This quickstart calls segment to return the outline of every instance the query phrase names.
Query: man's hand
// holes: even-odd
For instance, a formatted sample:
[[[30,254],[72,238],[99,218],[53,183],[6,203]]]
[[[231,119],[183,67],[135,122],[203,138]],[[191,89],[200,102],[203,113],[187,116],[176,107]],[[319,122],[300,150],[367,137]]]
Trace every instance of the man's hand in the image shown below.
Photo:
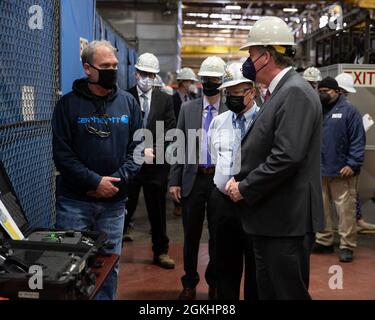
[[[113,183],[118,182],[122,181],[121,180],[120,178],[108,177],[103,177],[98,186],[96,190],[97,191],[91,191],[87,193],[87,195],[96,198],[110,198],[114,196],[118,193],[119,189],[113,185]]]
[[[154,153],[152,148],[146,148],[144,152],[145,154],[145,163],[148,164],[152,164],[155,157]]]
[[[350,166],[346,166],[340,170],[340,172],[341,176],[345,178],[346,177],[350,177],[354,175],[354,172]]]
[[[227,184],[225,189],[232,201],[236,203],[244,199],[240,192],[238,187],[239,183],[238,181],[237,183],[233,177]]]
[[[181,187],[177,186],[172,186],[169,188],[169,192],[175,202],[180,203],[181,197]]]

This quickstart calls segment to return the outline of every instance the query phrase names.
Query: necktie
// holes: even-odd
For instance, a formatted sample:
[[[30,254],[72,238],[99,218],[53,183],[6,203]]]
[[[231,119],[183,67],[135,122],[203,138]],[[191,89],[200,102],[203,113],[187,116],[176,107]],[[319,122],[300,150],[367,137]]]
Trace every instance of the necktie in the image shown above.
[[[213,109],[216,109],[211,105],[210,105],[206,107],[206,110],[208,110],[205,120],[204,126],[205,134],[205,142],[207,158],[206,167],[210,167],[211,165],[211,156],[209,151],[208,138],[208,133],[210,125],[213,119],[213,115],[212,113]]]
[[[144,127],[145,129],[147,125],[147,121],[149,113],[150,108],[149,107],[148,97],[144,94],[141,95],[141,96],[143,99],[143,114],[144,112],[143,121]]]
[[[244,136],[246,132],[245,121],[246,123],[246,117],[245,119],[244,115],[241,115],[236,118],[237,126],[237,128],[239,128],[241,132],[241,141]]]
[[[264,98],[264,103],[267,102],[271,95],[270,90],[269,92],[268,88],[266,94]]]

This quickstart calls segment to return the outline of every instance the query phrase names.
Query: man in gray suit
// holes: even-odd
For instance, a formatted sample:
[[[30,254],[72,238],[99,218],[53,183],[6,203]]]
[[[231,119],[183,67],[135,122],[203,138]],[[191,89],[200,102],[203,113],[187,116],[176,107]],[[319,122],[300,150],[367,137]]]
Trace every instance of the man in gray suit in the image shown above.
[[[309,84],[292,69],[294,38],[285,22],[277,17],[265,17],[256,22],[250,31],[248,42],[243,48],[249,50],[249,58],[243,67],[243,74],[265,84],[268,88],[264,105],[242,141],[240,173],[227,183],[226,189],[232,200],[242,206],[242,225],[252,241],[255,255],[258,291],[260,299],[311,299],[308,290],[310,246],[312,242],[309,236],[315,232],[322,230],[324,220],[320,174],[320,159],[322,108],[317,94]]]
[[[170,176],[170,193],[174,201],[182,203],[182,216],[184,232],[184,266],[185,274],[181,279],[184,288],[180,295],[180,300],[193,300],[196,295],[196,287],[199,281],[199,276],[197,269],[199,246],[206,210],[206,206],[214,186],[213,178],[215,171],[215,166],[212,162],[209,150],[208,137],[207,133],[213,118],[227,109],[218,89],[222,83],[225,70],[225,63],[220,57],[208,57],[202,64],[198,74],[201,78],[203,89],[203,97],[183,104],[180,111],[177,128],[185,134],[185,163],[177,163],[171,167]],[[209,243],[209,249],[210,261],[207,267],[205,277],[209,287],[209,298],[214,299],[216,295],[216,282],[213,264],[212,223],[212,212],[207,211],[207,217],[210,236]],[[189,134],[193,129],[197,134],[191,139]],[[191,145],[197,146],[192,153]]]

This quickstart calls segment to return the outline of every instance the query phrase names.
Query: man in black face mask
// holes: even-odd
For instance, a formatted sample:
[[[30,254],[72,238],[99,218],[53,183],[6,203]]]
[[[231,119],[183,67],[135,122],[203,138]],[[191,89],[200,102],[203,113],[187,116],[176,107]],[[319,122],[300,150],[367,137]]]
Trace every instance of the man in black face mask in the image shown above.
[[[238,171],[241,149],[241,142],[260,109],[254,101],[256,93],[255,85],[253,81],[244,78],[241,71],[242,63],[232,63],[224,76],[224,83],[219,89],[226,90],[226,104],[229,111],[223,113],[214,119],[209,130],[209,138],[212,155],[216,163],[216,169],[214,178],[215,188],[211,195],[208,208],[215,213],[214,223],[215,229],[213,240],[216,265],[217,287],[218,300],[239,300],[240,294],[240,287],[243,269],[245,259],[245,277],[244,296],[245,300],[258,300],[256,281],[256,270],[253,249],[251,243],[247,241],[246,236],[241,224],[241,205],[232,201],[225,189],[226,185]]]
[[[64,96],[57,104],[54,113],[52,122],[53,136],[53,155],[56,166],[61,175],[61,193],[57,199],[57,205],[56,228],[63,230],[88,230],[105,232],[109,241],[113,243],[114,247],[109,253],[121,254],[122,236],[125,213],[125,200],[127,196],[129,183],[137,174],[140,168],[133,156],[139,142],[133,141],[134,132],[142,128],[142,116],[136,100],[129,94],[118,88],[116,84],[117,64],[116,50],[108,41],[94,41],[85,48],[82,54],[82,62],[87,78],[76,80],[73,85],[73,91]],[[115,299],[119,269],[117,265],[97,295],[97,299],[109,300]]]
[[[227,109],[218,89],[222,82],[222,78],[224,74],[225,63],[220,57],[209,57],[202,63],[198,74],[201,78],[203,89],[203,97],[188,102],[183,104],[179,116],[177,128],[184,132],[186,141],[185,152],[185,163],[179,163],[172,166],[170,174],[170,193],[174,201],[182,203],[182,216],[184,232],[184,266],[185,274],[182,278],[183,290],[180,295],[181,300],[193,300],[196,295],[196,286],[199,281],[199,275],[197,271],[199,244],[206,212],[206,205],[214,187],[213,180],[215,169],[215,165],[211,158],[208,147],[208,129],[213,119],[220,113]],[[207,215],[209,234],[209,250],[210,260],[206,270],[205,278],[209,286],[209,299],[215,298],[216,292],[216,280],[214,270],[212,232],[212,212],[207,209]],[[197,152],[192,158],[191,146],[196,144],[198,138],[200,142],[200,148],[196,148]],[[188,134],[192,130],[196,130],[196,135]]]
[[[356,210],[356,189],[360,170],[364,160],[365,144],[365,134],[361,116],[358,111],[344,96],[340,96],[338,83],[335,79],[328,77],[321,81],[318,87],[320,97],[323,107],[324,118],[323,123],[323,140],[321,152],[322,166],[322,174],[323,196],[325,219],[325,230],[316,234],[316,242],[313,248],[313,252],[318,253],[334,253],[333,243],[334,239],[331,204],[334,203],[339,217],[339,223],[338,227],[340,238],[340,249],[339,258],[340,262],[351,262],[353,259],[353,251],[357,244],[357,233],[355,212]]]

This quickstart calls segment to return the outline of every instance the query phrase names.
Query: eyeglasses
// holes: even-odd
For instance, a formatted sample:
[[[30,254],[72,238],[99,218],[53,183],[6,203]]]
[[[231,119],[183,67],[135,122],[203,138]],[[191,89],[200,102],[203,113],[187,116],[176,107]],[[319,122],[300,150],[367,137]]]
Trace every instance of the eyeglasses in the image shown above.
[[[109,124],[107,120],[109,117],[109,116],[105,114],[98,118],[104,121],[103,122],[105,125],[107,130],[105,131],[100,130],[95,128],[89,124],[87,124],[85,125],[86,131],[90,133],[91,134],[98,136],[101,138],[108,138],[111,134],[110,128]]]
[[[245,96],[247,92],[251,90],[253,88],[244,88],[246,89],[231,91],[230,93],[227,89],[225,92],[225,95],[228,96]]]

